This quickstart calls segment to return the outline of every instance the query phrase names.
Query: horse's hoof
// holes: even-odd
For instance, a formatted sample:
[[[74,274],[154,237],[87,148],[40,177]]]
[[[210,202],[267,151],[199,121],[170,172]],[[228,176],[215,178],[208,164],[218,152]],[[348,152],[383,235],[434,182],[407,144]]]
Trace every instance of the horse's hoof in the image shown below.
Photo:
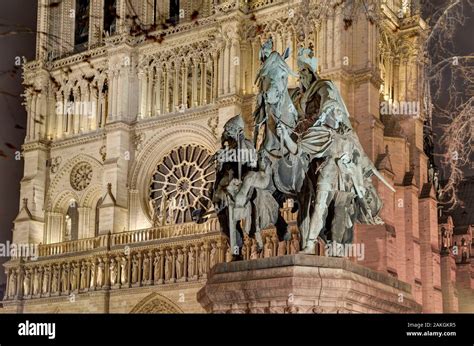
[[[299,251],[299,254],[306,254],[315,255],[315,247],[313,246],[308,246],[303,249],[304,250]]]

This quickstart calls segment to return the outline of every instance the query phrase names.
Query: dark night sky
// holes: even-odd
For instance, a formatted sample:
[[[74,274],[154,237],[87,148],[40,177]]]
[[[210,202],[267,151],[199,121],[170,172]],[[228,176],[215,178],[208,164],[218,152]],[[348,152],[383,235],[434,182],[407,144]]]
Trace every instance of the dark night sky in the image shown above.
[[[12,221],[18,214],[20,181],[23,173],[23,162],[14,160],[15,149],[11,149],[4,143],[9,143],[20,149],[25,136],[25,130],[14,129],[16,124],[26,127],[26,113],[21,103],[20,96],[23,92],[20,67],[13,75],[8,71],[14,71],[15,57],[24,56],[28,61],[34,59],[35,49],[35,34],[22,32],[9,34],[5,36],[2,34],[14,30],[20,31],[24,29],[13,26],[27,26],[34,31],[36,24],[36,16],[37,0],[0,0],[0,115],[1,119],[0,128],[0,150],[6,154],[7,158],[0,156],[0,242],[4,243],[12,238],[11,230],[13,226]],[[4,270],[0,267],[0,284],[5,281]],[[8,259],[0,258],[0,265]],[[9,96],[4,93],[12,94],[16,97]]]
[[[23,91],[21,83],[21,72],[19,68],[14,75],[3,71],[10,71],[14,70],[15,57],[24,56],[28,61],[34,59],[35,49],[35,34],[19,32],[15,34],[3,35],[6,31],[19,30],[10,25],[30,27],[34,32],[36,24],[36,16],[37,0],[0,0],[0,50],[1,54],[0,63],[0,116],[2,120],[0,127],[0,150],[6,154],[7,158],[0,156],[0,244],[12,239],[11,229],[13,228],[12,221],[18,213],[20,180],[23,172],[23,162],[14,160],[15,149],[10,149],[5,143],[12,143],[16,148],[20,148],[25,136],[25,130],[14,129],[16,124],[26,127],[26,113],[21,103],[20,95]],[[462,53],[472,53],[473,49],[472,31],[472,16],[468,23],[466,30],[461,30],[459,34],[454,40]],[[0,268],[0,284],[6,280],[2,268]],[[0,257],[0,265],[8,259]],[[4,93],[16,95],[15,97],[9,96]],[[465,172],[471,176],[472,172]]]

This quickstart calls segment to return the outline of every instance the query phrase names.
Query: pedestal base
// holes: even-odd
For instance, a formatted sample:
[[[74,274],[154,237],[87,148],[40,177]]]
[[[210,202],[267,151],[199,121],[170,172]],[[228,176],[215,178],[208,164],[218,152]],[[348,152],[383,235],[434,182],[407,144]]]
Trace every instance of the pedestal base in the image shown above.
[[[421,312],[421,306],[415,302],[411,294],[411,286],[392,277],[353,263],[345,259],[298,254],[254,260],[217,264],[211,271],[206,284],[198,293],[197,299],[207,312],[216,313],[365,313],[410,313]]]

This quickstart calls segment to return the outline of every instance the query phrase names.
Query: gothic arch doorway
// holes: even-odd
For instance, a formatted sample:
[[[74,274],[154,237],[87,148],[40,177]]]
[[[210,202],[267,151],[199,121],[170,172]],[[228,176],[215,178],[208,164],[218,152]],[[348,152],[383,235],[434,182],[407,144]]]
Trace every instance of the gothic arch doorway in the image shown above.
[[[167,298],[157,293],[152,293],[146,297],[139,302],[129,313],[167,313],[171,314],[176,313],[184,313],[177,305]]]

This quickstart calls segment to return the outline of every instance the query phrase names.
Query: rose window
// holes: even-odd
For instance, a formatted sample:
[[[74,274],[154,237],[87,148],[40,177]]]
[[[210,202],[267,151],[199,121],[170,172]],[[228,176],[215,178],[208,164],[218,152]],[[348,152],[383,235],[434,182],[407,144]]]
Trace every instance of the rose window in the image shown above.
[[[205,148],[197,145],[188,145],[173,149],[170,153],[166,155],[158,165],[156,170],[153,175],[150,190],[150,194],[154,223],[160,225],[172,224],[188,222],[192,221],[192,212],[197,209],[208,210],[212,204],[209,196],[211,187],[215,179],[215,168],[212,156]]]
[[[82,191],[90,185],[92,178],[93,171],[92,167],[89,163],[85,162],[81,162],[74,167],[71,172],[70,181],[71,185],[74,189],[78,191]]]

